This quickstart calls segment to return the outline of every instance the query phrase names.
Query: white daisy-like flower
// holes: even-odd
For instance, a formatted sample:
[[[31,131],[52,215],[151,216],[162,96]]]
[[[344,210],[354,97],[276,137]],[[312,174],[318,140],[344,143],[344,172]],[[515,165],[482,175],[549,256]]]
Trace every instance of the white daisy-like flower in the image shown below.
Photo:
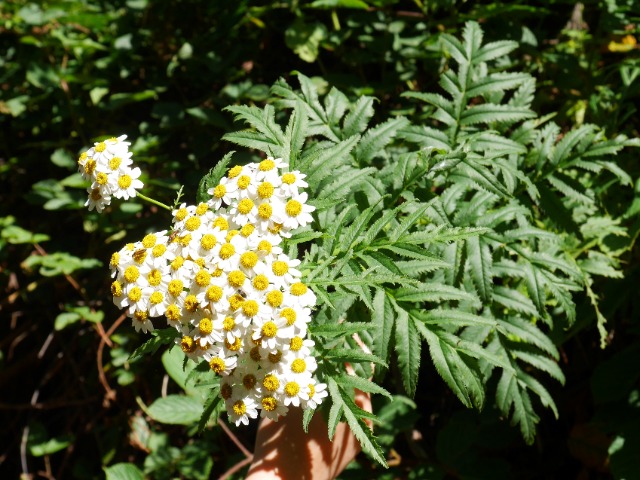
[[[277,182],[279,175],[279,170],[285,169],[288,165],[280,158],[272,159],[274,158],[268,158],[261,161],[257,166],[256,176],[257,180],[262,181],[269,181],[273,183]]]
[[[87,190],[88,198],[84,205],[84,206],[88,207],[89,212],[95,208],[98,213],[102,212],[106,206],[110,205],[111,201],[111,197],[110,193],[99,188],[93,188],[89,187]]]
[[[311,378],[311,383],[308,384],[308,395],[309,399],[301,407],[306,408],[316,409],[318,405],[322,403],[323,399],[328,396],[327,385],[323,383],[316,383],[315,379]]]
[[[141,189],[144,185],[139,179],[141,172],[140,168],[136,167],[120,175],[117,180],[117,188],[113,191],[113,195],[115,198],[128,199],[136,196],[137,190]]]
[[[306,176],[298,171],[293,171],[291,172],[287,172],[282,174],[281,179],[280,189],[285,197],[289,197],[298,195],[300,189],[304,188],[308,186],[307,182],[303,180]]]
[[[282,318],[274,320],[270,317],[264,317],[253,320],[253,327],[254,331],[252,335],[252,339],[260,342],[261,348],[271,351],[282,348],[289,343],[293,333],[292,328],[287,326],[286,321]]]
[[[260,416],[263,418],[268,418],[276,422],[278,421],[280,417],[287,416],[288,408],[280,398],[280,396],[268,395],[261,397],[260,402],[261,409]]]
[[[238,358],[234,355],[228,355],[223,348],[218,347],[212,350],[212,352],[208,352],[204,354],[204,358],[209,364],[211,370],[220,375],[229,375],[236,367]]]
[[[285,382],[283,388],[284,405],[287,406],[292,405],[298,407],[300,406],[302,400],[308,400],[308,396],[309,390],[308,386],[313,378],[309,375],[296,375],[295,377],[291,376],[285,377]]]
[[[248,396],[238,397],[234,394],[231,399],[227,400],[225,403],[229,418],[233,422],[238,426],[241,424],[248,425],[249,423],[249,419],[254,419],[258,417],[257,404],[256,402],[252,397]]]
[[[130,316],[132,319],[132,324],[136,332],[142,331],[144,333],[149,333],[154,331],[154,327],[152,323],[146,310],[135,310],[134,312],[130,312]]]
[[[237,181],[232,180],[227,177],[223,177],[217,186],[212,188],[208,189],[207,193],[212,197],[208,202],[211,207],[217,210],[223,205],[229,205],[238,198],[238,190]]]
[[[306,203],[308,197],[307,193],[300,193],[302,194],[295,195],[285,203],[284,213],[278,219],[286,229],[290,230],[305,226],[309,224],[314,220],[311,214],[316,208]]]

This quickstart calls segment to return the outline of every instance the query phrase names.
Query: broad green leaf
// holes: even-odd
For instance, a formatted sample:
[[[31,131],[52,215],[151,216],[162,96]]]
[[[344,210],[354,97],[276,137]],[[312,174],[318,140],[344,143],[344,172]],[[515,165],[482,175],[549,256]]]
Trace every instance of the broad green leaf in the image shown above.
[[[199,421],[203,412],[203,406],[201,402],[192,397],[172,394],[157,399],[148,407],[147,412],[151,418],[161,423],[170,424],[189,425],[194,424]]]

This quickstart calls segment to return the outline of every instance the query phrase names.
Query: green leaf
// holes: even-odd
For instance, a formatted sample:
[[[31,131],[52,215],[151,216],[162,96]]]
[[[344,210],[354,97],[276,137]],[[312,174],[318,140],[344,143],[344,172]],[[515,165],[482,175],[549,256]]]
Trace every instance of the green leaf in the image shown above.
[[[196,203],[202,203],[208,201],[211,197],[207,190],[216,187],[224,176],[234,153],[234,151],[230,151],[229,153],[225,154],[223,158],[205,175],[201,179],[198,186],[196,196]]]
[[[393,399],[390,393],[385,389],[379,386],[375,383],[369,380],[353,375],[342,375],[338,377],[334,377],[337,383],[344,389],[352,388],[360,390],[364,392],[384,395],[391,400]]]
[[[395,321],[395,348],[399,367],[403,385],[408,396],[414,398],[415,394],[419,375],[421,354],[421,340],[413,320],[409,315],[407,311],[396,305],[393,306],[397,314]]]
[[[342,132],[343,138],[346,138],[363,133],[367,126],[369,121],[374,114],[373,103],[373,97],[365,96],[361,96],[356,103],[350,110],[344,120]]]
[[[335,405],[339,405],[335,409],[341,409],[352,432],[360,443],[364,452],[369,455],[381,465],[387,468],[387,464],[382,450],[375,439],[370,429],[362,419],[362,415],[367,413],[358,407],[349,396],[343,394],[335,380],[329,376],[327,383],[329,392]],[[332,424],[334,433],[337,423],[335,420],[329,423],[330,434],[331,439]],[[339,418],[335,413],[332,418]]]
[[[381,124],[368,130],[355,150],[354,154],[356,159],[360,165],[370,163],[372,159],[379,155],[383,152],[385,147],[389,144],[396,135],[400,129],[407,127],[410,121],[403,117],[392,118]]]
[[[192,397],[172,394],[156,400],[148,407],[147,412],[151,418],[161,423],[169,424],[188,425],[194,424],[199,421],[203,412],[203,406],[201,402]]]
[[[465,353],[458,351],[457,346],[457,337],[448,334],[443,330],[437,327],[428,328],[418,323],[418,330],[428,343],[432,360],[437,371],[465,406],[469,408],[474,407],[481,409],[484,403],[484,389],[475,359],[471,358]]]
[[[479,236],[475,236],[466,240],[467,255],[467,259],[470,269],[470,275],[480,297],[483,302],[488,303],[491,301],[493,293],[493,277],[492,268],[493,260],[490,248],[485,242],[481,240]]]
[[[310,333],[314,336],[326,338],[334,338],[342,336],[349,336],[375,327],[372,324],[363,322],[343,322],[345,323],[333,324],[311,325],[310,328]]]
[[[135,465],[131,463],[120,463],[107,467],[105,467],[104,470],[106,476],[106,480],[144,480],[144,475],[142,471]]]
[[[172,344],[174,339],[179,336],[179,332],[177,332],[175,328],[164,328],[166,329],[155,330],[151,333],[153,337],[134,350],[129,357],[129,362],[134,362],[146,355],[151,355],[157,351],[162,345]]]
[[[376,355],[364,352],[364,351],[357,349],[334,348],[327,351],[324,356],[325,359],[330,359],[337,362],[345,362],[356,363],[369,362],[381,365],[385,367],[387,366],[386,362]]]
[[[469,125],[476,125],[482,123],[487,124],[501,122],[513,123],[531,118],[536,118],[535,112],[525,107],[518,107],[509,105],[489,104],[481,104],[469,108],[464,111],[460,118],[460,125],[466,126]]]
[[[511,416],[512,424],[516,424],[520,426],[521,432],[526,442],[530,444],[534,442],[536,428],[539,418],[534,411],[531,402],[530,398],[525,388],[520,385],[514,373],[506,370],[504,370],[498,384],[496,392],[496,403],[505,415],[510,416],[512,409],[514,410]]]

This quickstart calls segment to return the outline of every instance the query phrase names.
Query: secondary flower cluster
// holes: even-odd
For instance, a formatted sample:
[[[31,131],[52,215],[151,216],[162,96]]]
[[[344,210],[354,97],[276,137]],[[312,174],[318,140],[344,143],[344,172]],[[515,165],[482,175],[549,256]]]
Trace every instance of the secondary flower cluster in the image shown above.
[[[131,142],[125,142],[126,135],[100,142],[96,142],[93,147],[81,154],[78,161],[79,170],[84,179],[92,182],[88,190],[88,199],[85,205],[91,210],[95,208],[99,213],[111,203],[111,197],[126,199],[136,196],[136,190],[142,188],[143,184],[138,178],[141,173],[139,167],[131,168],[131,154],[128,148]]]
[[[288,258],[280,246],[283,238],[290,236],[292,230],[311,222],[313,207],[306,204],[307,194],[300,191],[307,185],[302,174],[296,171],[288,172],[281,159],[267,159],[260,162],[232,168],[216,187],[209,190],[210,200],[198,205],[182,205],[173,211],[173,226],[171,232],[163,231],[147,235],[139,242],[128,245],[113,255],[110,264],[115,280],[112,284],[113,303],[127,310],[136,330],[151,331],[155,327],[151,319],[164,315],[168,324],[181,332],[176,341],[187,356],[196,361],[206,360],[213,371],[222,376],[220,390],[232,422],[245,424],[260,414],[275,420],[286,414],[290,405],[313,409],[327,396],[326,385],[317,383],[313,376],[317,363],[311,352],[314,342],[306,338],[307,328],[316,299],[314,293],[301,281],[300,260]]]

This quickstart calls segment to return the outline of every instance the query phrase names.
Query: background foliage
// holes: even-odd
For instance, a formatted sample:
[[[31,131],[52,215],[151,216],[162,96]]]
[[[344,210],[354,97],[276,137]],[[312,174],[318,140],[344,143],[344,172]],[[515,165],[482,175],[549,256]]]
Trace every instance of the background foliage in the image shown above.
[[[426,477],[486,478],[633,477],[640,475],[633,455],[640,447],[638,315],[637,300],[638,165],[636,149],[621,149],[626,138],[637,138],[640,63],[637,45],[639,15],[633,1],[543,2],[369,1],[207,2],[59,0],[43,2],[5,1],[0,8],[0,210],[1,323],[0,358],[1,411],[4,418],[0,471],[63,478],[111,478],[143,473],[152,478],[217,478],[244,458],[228,433],[214,426],[199,434],[201,371],[185,371],[173,349],[134,361],[129,356],[141,342],[109,301],[105,266],[112,250],[158,226],[158,211],[133,201],[100,216],[83,211],[85,193],[76,171],[75,156],[100,137],[128,133],[153,196],[172,202],[180,185],[194,193],[201,176],[229,151],[247,117],[237,105],[273,106],[284,126],[294,105],[313,105],[312,91],[323,97],[334,86],[351,106],[341,113],[365,112],[352,124],[328,117],[335,138],[317,129],[307,148],[324,135],[324,148],[364,133],[348,167],[363,176],[341,193],[352,192],[362,216],[407,199],[397,212],[412,222],[412,195],[432,222],[416,242],[429,243],[430,258],[414,258],[395,243],[416,231],[412,223],[359,238],[357,213],[323,209],[319,223],[353,226],[335,233],[340,245],[323,243],[307,257],[317,268],[315,282],[332,282],[321,265],[342,260],[347,269],[389,266],[385,255],[439,289],[428,292],[392,284],[363,293],[359,284],[328,300],[342,305],[336,310],[321,309],[318,319],[326,324],[343,311],[356,321],[362,308],[373,307],[379,322],[392,318],[407,325],[392,341],[409,346],[389,366],[401,381],[381,380],[395,401],[374,395],[375,411],[384,421],[377,429],[379,452],[391,466],[385,473],[365,455],[344,474],[345,478]],[[494,56],[457,48],[474,35],[469,19],[480,22],[485,44],[496,40],[505,51]],[[457,313],[455,330],[433,327],[444,304]],[[463,242],[443,243],[432,239],[453,232],[477,232]],[[448,378],[433,351],[437,347],[459,373]],[[457,114],[489,105],[503,105],[462,122]],[[497,375],[488,374],[502,347],[511,353]],[[480,320],[503,326],[492,339],[477,325]],[[540,328],[523,333],[522,315],[537,317]],[[253,430],[234,429],[233,436],[251,446]],[[512,371],[530,381],[528,390],[508,381]],[[388,342],[371,339],[381,357],[389,359]],[[328,197],[341,191],[318,178]],[[258,154],[237,152],[235,162],[257,158]],[[425,146],[437,146],[420,157],[409,154]],[[554,294],[545,297],[535,285],[540,281]],[[327,326],[323,346],[336,340]],[[416,158],[434,171],[426,176]],[[567,300],[567,291],[583,290]]]

